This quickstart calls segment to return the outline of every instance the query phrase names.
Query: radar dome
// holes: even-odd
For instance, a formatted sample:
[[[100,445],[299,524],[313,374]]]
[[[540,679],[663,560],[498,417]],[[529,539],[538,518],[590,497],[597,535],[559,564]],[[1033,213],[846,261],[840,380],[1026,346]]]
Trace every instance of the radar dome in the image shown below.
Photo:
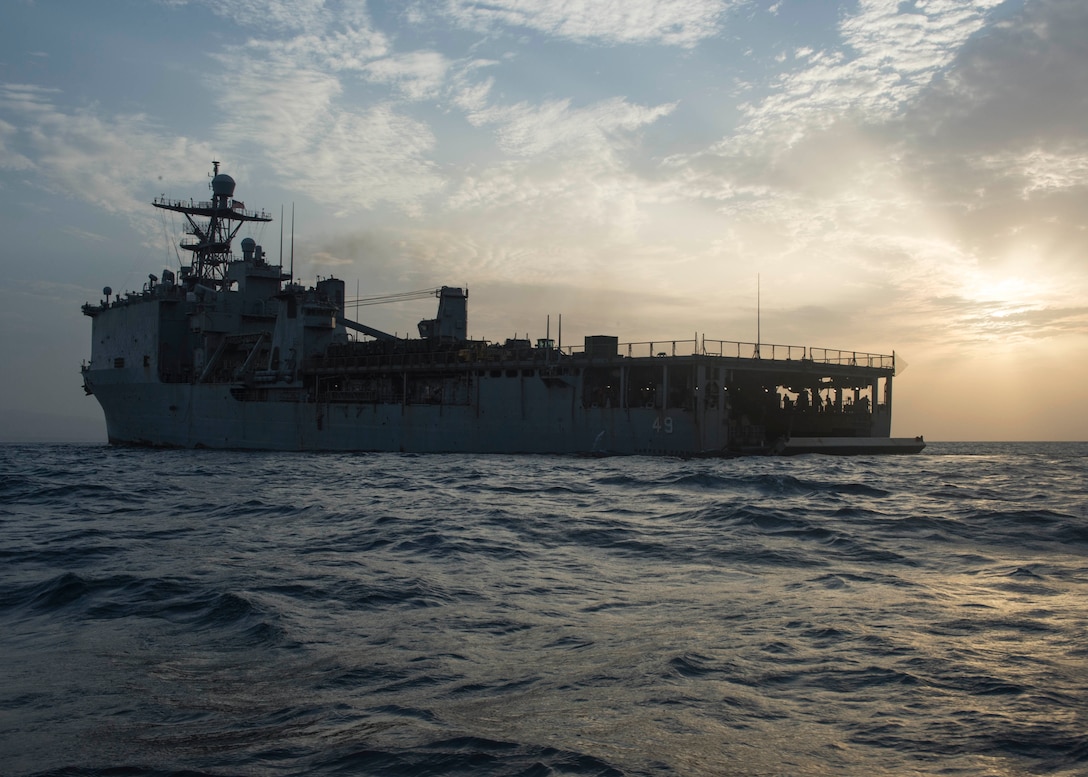
[[[108,286],[107,286],[103,288],[103,294],[107,297],[109,297],[112,293],[112,288]]]
[[[241,246],[243,251],[251,251],[255,248],[256,244],[254,238],[246,237],[241,242]]]
[[[220,196],[233,197],[236,184],[232,177],[224,173],[221,173],[214,176],[212,180],[212,190],[214,195]]]

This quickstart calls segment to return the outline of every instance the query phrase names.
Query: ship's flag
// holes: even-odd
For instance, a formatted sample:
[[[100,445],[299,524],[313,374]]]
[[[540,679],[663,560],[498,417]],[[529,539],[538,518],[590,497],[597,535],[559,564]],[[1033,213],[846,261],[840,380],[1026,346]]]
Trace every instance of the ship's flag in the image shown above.
[[[235,210],[244,211],[245,207],[244,202],[236,200],[233,200],[232,204],[232,208]]]

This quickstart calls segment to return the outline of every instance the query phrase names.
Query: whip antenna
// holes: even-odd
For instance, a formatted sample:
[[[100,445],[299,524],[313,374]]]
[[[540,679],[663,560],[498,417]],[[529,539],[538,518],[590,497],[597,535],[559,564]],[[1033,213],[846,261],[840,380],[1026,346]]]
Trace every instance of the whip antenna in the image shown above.
[[[755,357],[760,358],[761,329],[760,300],[761,296],[760,291],[760,275],[757,273],[757,335],[755,353]]]

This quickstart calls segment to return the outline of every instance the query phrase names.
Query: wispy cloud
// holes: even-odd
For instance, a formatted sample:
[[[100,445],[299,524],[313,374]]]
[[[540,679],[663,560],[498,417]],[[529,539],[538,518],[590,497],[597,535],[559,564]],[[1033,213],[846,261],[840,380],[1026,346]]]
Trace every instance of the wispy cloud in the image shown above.
[[[28,170],[33,168],[34,164],[29,157],[12,149],[9,145],[17,138],[18,130],[13,124],[0,119],[0,169],[17,170]]]
[[[622,98],[612,98],[581,109],[572,108],[570,100],[549,101],[542,104],[519,103],[515,105],[484,108],[469,114],[469,120],[476,126],[496,126],[499,146],[509,154],[520,157],[537,157],[557,151],[566,156],[581,155],[587,152],[611,154],[614,144],[623,142],[618,136],[649,124],[668,114],[675,108],[675,104],[648,107],[631,104]]]
[[[255,143],[261,157],[285,179],[318,202],[340,209],[369,208],[386,201],[409,212],[418,212],[422,201],[445,185],[429,157],[436,141],[430,127],[398,110],[394,100],[371,100],[364,108],[350,103],[343,95],[356,86],[345,81],[345,73],[394,87],[412,100],[436,92],[446,67],[441,55],[388,56],[383,36],[366,29],[312,31],[317,22],[307,17],[308,33],[285,40],[252,40],[243,46],[230,47],[217,55],[225,71],[233,74],[227,85],[214,78],[208,81],[222,109],[217,135],[228,148]]]
[[[944,0],[915,4],[883,0],[862,0],[854,13],[844,16],[838,26],[839,43],[834,47],[799,47],[765,95],[741,106],[741,118],[734,131],[706,151],[672,157],[667,164],[680,170],[696,196],[720,199],[731,213],[768,213],[780,207],[789,215],[790,201],[807,199],[818,188],[822,197],[804,204],[806,208],[823,208],[829,197],[859,204],[868,193],[845,171],[861,172],[870,180],[876,171],[885,190],[873,190],[879,202],[891,196],[901,206],[902,185],[887,176],[892,169],[902,167],[905,150],[901,139],[884,129],[891,122],[902,121],[933,84],[953,65],[965,45],[986,21],[986,14],[999,0]]]
[[[782,74],[769,96],[746,107],[740,142],[747,144],[754,142],[792,145],[808,132],[824,130],[841,121],[876,123],[893,119],[954,61],[964,44],[985,25],[987,14],[1003,0],[932,0],[922,3],[907,3],[896,0],[861,0],[855,13],[845,16],[839,26],[840,44],[837,48],[799,51],[793,68]],[[727,149],[738,141],[729,141],[722,146]]]
[[[374,83],[391,85],[398,94],[411,101],[436,97],[441,91],[445,83],[449,64],[445,57],[438,52],[428,51],[416,51],[373,60],[361,68],[369,80]]]
[[[328,2],[324,0],[233,0],[229,3],[216,0],[169,0],[173,4],[180,5],[190,3],[204,5],[218,15],[228,18],[244,27],[269,33],[301,33],[324,30],[331,22],[339,20],[346,24],[365,23],[368,18],[365,3],[343,2]]]
[[[473,0],[450,0],[443,11],[459,25],[475,29],[488,30],[498,27],[529,30],[550,36],[578,41],[598,41],[606,43],[658,43],[688,48],[718,33],[727,10],[742,3],[725,0],[490,0],[484,3]]]
[[[10,110],[20,115],[50,113],[53,109],[53,101],[61,90],[54,88],[47,88],[32,84],[4,83],[0,89],[0,108]]]
[[[975,164],[996,179],[1004,178],[1014,180],[1018,184],[1021,197],[1027,199],[1034,195],[1078,188],[1088,192],[1088,148],[1074,149],[1050,149],[1035,148],[1023,151],[1010,151],[982,156]]]
[[[2,84],[0,88],[0,109],[8,118],[0,129],[0,142],[5,150],[2,166],[36,173],[33,184],[90,202],[110,212],[130,214],[147,206],[142,198],[165,171],[203,170],[213,153],[206,144],[174,135],[143,114],[101,114],[92,108],[66,109],[53,102],[62,95],[58,90],[15,84]]]
[[[577,108],[568,100],[490,106],[470,113],[469,122],[492,133],[505,157],[462,175],[446,202],[447,218],[456,219],[461,228],[470,228],[479,247],[468,255],[482,258],[501,256],[488,270],[508,278],[603,267],[615,251],[628,254],[628,277],[637,276],[634,243],[647,215],[643,207],[656,196],[652,187],[632,170],[640,145],[637,133],[672,112],[674,105],[641,106],[617,97]]]

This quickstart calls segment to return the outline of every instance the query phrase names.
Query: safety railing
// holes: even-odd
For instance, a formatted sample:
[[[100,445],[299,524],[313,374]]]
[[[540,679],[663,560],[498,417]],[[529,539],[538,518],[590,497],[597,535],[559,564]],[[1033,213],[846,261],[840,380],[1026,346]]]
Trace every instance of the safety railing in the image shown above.
[[[815,363],[888,369],[895,369],[895,355],[818,347],[737,341],[717,340],[697,337],[697,339],[649,341],[618,344],[617,355],[630,358],[702,355],[744,359],[759,359],[777,361],[798,361],[807,360]],[[561,350],[565,356],[586,356],[584,346],[563,346]]]

